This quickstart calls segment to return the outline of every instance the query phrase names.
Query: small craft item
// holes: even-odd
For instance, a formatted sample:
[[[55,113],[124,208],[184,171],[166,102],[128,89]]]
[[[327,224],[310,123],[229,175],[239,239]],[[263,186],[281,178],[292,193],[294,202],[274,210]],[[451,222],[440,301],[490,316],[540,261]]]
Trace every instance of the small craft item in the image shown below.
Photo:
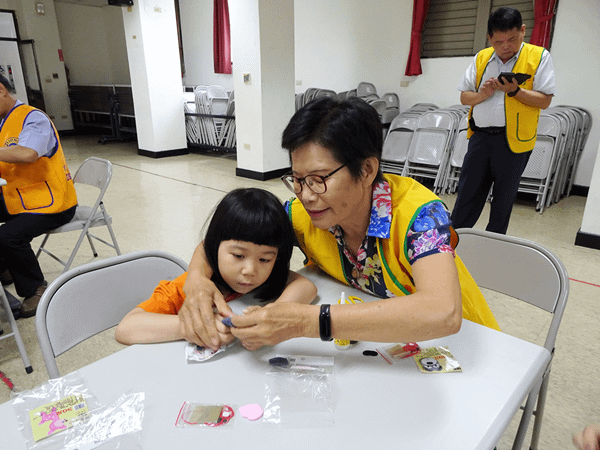
[[[228,327],[232,327],[235,328],[235,325],[232,324],[232,318],[230,317],[226,317],[222,319],[221,322]]]
[[[430,347],[422,349],[418,354],[413,356],[419,370],[424,373],[462,372],[462,369],[459,363],[456,359],[450,352],[447,347]]]
[[[181,408],[176,421],[176,426],[181,427],[189,425],[200,426],[217,427],[227,425],[235,415],[234,410],[231,406],[227,405],[204,404],[191,402],[184,402]]]
[[[346,350],[350,348],[350,347],[359,341],[349,340],[334,339],[334,344],[337,349],[342,350]],[[354,296],[348,296],[347,299],[345,293],[343,290],[341,293],[341,297],[338,301],[338,304],[356,304],[357,300],[364,304],[364,301],[358,297]]]
[[[233,343],[225,346],[221,346],[218,350],[214,350],[209,347],[202,347],[197,345],[193,343],[188,343],[185,349],[186,359],[188,363],[202,362],[207,360],[224,351],[232,345]]]
[[[296,357],[290,356],[286,357],[280,356],[269,359],[269,364],[275,367],[278,367],[283,369],[298,370],[314,371],[318,371],[322,372],[323,368],[316,366],[313,364],[302,364],[303,357]]]
[[[394,344],[381,348],[377,348],[377,352],[390,364],[393,364],[398,361],[405,358],[419,354],[420,348],[417,343],[411,342],[413,343],[400,343]]]
[[[256,404],[246,404],[248,405],[241,406],[238,410],[241,416],[248,420],[253,421],[260,419],[263,415],[264,411],[260,405]]]
[[[89,411],[85,400],[82,395],[71,395],[62,399],[39,407],[28,412],[34,439],[36,442],[51,435],[67,429],[83,418]]]

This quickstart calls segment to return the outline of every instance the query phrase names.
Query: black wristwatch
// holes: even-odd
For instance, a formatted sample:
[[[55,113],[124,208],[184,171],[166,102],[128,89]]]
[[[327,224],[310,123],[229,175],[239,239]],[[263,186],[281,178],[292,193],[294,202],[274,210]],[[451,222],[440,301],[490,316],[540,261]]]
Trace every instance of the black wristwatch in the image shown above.
[[[507,93],[507,96],[512,97],[513,97],[519,92],[521,88],[519,87],[517,87],[517,89],[511,92]]]
[[[331,323],[330,308],[330,304],[323,304],[320,309],[319,324],[319,329],[320,337],[322,341],[332,341]]]

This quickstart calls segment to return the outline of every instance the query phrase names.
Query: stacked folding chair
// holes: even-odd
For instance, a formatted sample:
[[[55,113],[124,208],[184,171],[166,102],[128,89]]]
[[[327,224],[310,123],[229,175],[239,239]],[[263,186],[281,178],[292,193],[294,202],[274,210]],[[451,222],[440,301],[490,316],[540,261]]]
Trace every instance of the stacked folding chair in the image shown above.
[[[222,86],[197,86],[193,93],[193,102],[189,93],[184,93],[184,111],[186,115],[186,133],[188,142],[202,146],[235,148],[235,119],[224,117],[213,117],[217,116],[233,116],[235,112],[235,103],[232,95],[230,96]]]
[[[537,204],[536,209],[542,213],[546,203],[546,199],[549,190],[557,173],[558,165],[557,163],[560,159],[560,154],[564,140],[563,134],[566,130],[561,123],[559,119],[552,115],[548,114],[542,114],[539,119],[537,140],[521,179],[519,187],[519,192],[530,193],[536,194],[536,198]]]
[[[417,127],[412,138],[403,175],[417,179],[428,178],[433,180],[433,191],[439,194],[444,188],[444,183],[446,168],[456,134],[459,121],[458,116],[453,111],[437,110],[429,111],[418,118]]]
[[[395,117],[391,124],[386,138],[384,142],[381,165],[384,172],[402,175],[413,135],[417,127],[418,117],[411,115],[401,115]]]
[[[455,193],[457,189],[462,166],[468,147],[467,131],[468,129],[468,114],[465,114],[459,122],[458,131],[450,156],[445,179],[445,188],[442,190],[446,193]]]
[[[573,184],[577,167],[591,128],[591,116],[588,110],[577,107],[562,105],[555,107],[549,108],[541,112],[536,144],[521,180],[519,192],[536,193],[536,209],[541,213],[548,207],[557,202],[564,196],[568,196]]]

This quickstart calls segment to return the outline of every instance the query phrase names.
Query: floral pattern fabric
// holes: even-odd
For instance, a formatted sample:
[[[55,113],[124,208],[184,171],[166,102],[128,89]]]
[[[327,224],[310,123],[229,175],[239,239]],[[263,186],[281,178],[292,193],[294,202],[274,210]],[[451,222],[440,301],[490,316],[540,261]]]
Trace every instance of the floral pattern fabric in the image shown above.
[[[351,285],[373,295],[383,298],[396,297],[385,285],[377,243],[377,239],[389,238],[392,220],[392,212],[391,191],[388,183],[384,181],[374,185],[372,206],[370,222],[366,236],[357,253],[356,257],[352,254],[345,243],[343,230],[337,225],[329,230],[336,239],[340,252],[346,278]],[[407,234],[406,241],[408,258],[411,265],[419,258],[437,253],[446,252],[454,254],[454,250],[450,245],[450,228],[451,224],[448,211],[443,203],[436,201],[424,205],[416,216]],[[410,293],[414,293],[414,285],[403,286]]]

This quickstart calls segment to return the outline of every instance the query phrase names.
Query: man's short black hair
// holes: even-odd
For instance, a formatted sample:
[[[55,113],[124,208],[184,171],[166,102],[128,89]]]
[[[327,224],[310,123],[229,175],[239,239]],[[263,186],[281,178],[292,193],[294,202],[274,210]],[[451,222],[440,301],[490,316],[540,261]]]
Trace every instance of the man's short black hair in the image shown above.
[[[356,96],[341,101],[331,97],[321,97],[310,102],[294,114],[283,133],[282,138],[282,147],[290,153],[306,144],[311,143],[317,144],[329,150],[334,158],[341,164],[345,164],[354,180],[359,180],[362,174],[363,163],[366,159],[373,156],[380,160],[382,155],[383,141],[382,123],[377,112],[371,105]],[[383,175],[380,168],[374,183],[384,180]]]
[[[495,31],[508,31],[516,28],[520,30],[523,24],[521,15],[518,9],[511,7],[500,7],[489,16],[487,33],[491,37]]]
[[[0,75],[0,84],[1,84],[6,88],[9,93],[14,94],[17,92],[15,90],[10,83],[7,78],[2,75]]]

